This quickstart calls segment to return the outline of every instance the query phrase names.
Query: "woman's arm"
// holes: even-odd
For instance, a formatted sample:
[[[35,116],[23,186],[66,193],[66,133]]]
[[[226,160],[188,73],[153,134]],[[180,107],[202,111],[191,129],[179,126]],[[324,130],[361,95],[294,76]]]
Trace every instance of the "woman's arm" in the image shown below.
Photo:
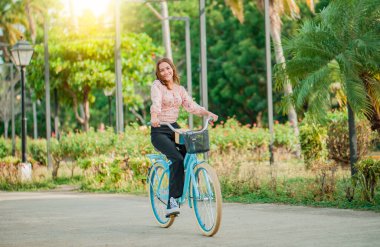
[[[152,104],[150,108],[151,118],[151,125],[154,127],[158,127],[160,122],[158,118],[158,114],[161,113],[162,103],[162,94],[158,84],[155,82],[154,82],[151,88],[151,98]]]
[[[181,89],[182,105],[185,109],[187,111],[192,114],[194,114],[200,116],[205,116],[212,117],[214,121],[217,121],[218,117],[217,115],[209,111],[208,111],[203,107],[202,107],[195,102],[193,100],[189,95],[185,89],[185,88],[181,86],[180,91]]]

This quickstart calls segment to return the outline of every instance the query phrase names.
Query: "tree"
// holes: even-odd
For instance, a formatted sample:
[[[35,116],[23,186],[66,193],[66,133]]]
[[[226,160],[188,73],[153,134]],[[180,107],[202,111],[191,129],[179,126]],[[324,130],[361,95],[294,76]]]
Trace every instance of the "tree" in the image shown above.
[[[295,104],[299,109],[305,106],[315,119],[322,119],[330,108],[330,88],[333,83],[339,82],[347,98],[347,104],[349,115],[349,128],[354,132],[355,128],[354,114],[364,113],[372,124],[372,129],[380,132],[380,53],[380,2],[369,0],[335,0],[313,20],[306,21],[297,35],[289,41],[285,50],[292,58],[286,62],[286,69],[279,67],[278,80],[281,84],[282,79],[285,74],[290,78],[295,91],[287,101]],[[350,136],[352,168],[356,160],[355,155],[357,151],[355,150],[356,144],[355,133],[352,132]]]
[[[22,35],[22,32],[20,26],[25,26],[28,24],[23,17],[22,5],[18,2],[10,0],[2,0],[0,3],[0,28],[3,34],[0,38],[0,42],[2,42],[11,45],[15,44],[19,40]],[[6,47],[3,47],[3,53],[5,56],[5,61],[9,61],[10,54]]]
[[[207,28],[208,36],[208,67],[210,98],[210,105],[214,107],[216,113],[224,117],[235,115],[240,122],[261,125],[263,113],[266,109],[265,64],[265,39],[264,30],[259,27],[265,24],[253,3],[246,3],[245,8],[248,19],[245,25],[240,25],[231,12],[222,5],[220,1],[214,1],[209,6],[207,17],[209,21]],[[278,93],[274,97],[279,100]],[[217,107],[219,106],[229,106],[227,107]]]
[[[275,52],[276,63],[285,65],[285,57],[283,53],[281,38],[281,33],[282,27],[281,16],[284,15],[288,16],[292,18],[298,18],[300,11],[298,6],[294,0],[270,0],[270,10],[269,8],[271,34],[273,41]],[[226,4],[230,7],[233,13],[239,20],[242,24],[244,21],[244,9],[243,0],[225,0]],[[293,127],[295,134],[298,138],[299,134],[297,114],[295,110],[293,105],[289,104],[287,109],[288,117],[289,121]],[[285,83],[283,89],[286,96],[292,93],[292,86],[285,77]],[[314,12],[314,0],[305,0],[312,12]],[[259,9],[262,10],[264,9],[264,5],[263,0],[255,0]],[[298,150],[299,155],[301,150]]]
[[[4,137],[8,139],[8,131],[9,121],[12,117],[11,106],[12,108],[11,101],[12,94],[11,91],[12,84],[14,86],[19,80],[20,78],[15,77],[12,81],[8,72],[8,74],[5,72],[3,70],[1,74],[0,72],[0,105],[2,106],[0,109],[0,118],[4,123]],[[14,115],[16,115],[20,113],[21,109],[20,104],[14,104],[16,105],[14,109],[15,110]],[[19,89],[14,92],[15,96],[16,95],[20,93]],[[4,69],[8,67],[6,67],[1,68]]]
[[[89,130],[90,106],[95,100],[93,90],[97,89],[102,89],[114,87],[114,71],[113,40],[99,37],[88,38],[84,35],[74,34],[69,37],[61,37],[61,41],[55,40],[51,40],[49,44],[50,50],[50,65],[53,88],[57,88],[60,93],[60,100],[72,106],[77,121],[83,126],[84,130]],[[151,54],[159,52],[157,48],[151,44],[151,40],[145,35],[128,34],[122,38],[123,91],[124,101],[129,106],[133,106],[137,111],[141,109],[143,102],[141,95],[137,95],[135,89],[147,87],[147,83],[153,80],[151,72],[154,70],[154,63]],[[34,89],[41,98],[43,94],[43,47],[40,45],[36,45],[36,54],[32,62],[33,69],[30,76],[34,83]],[[79,103],[82,103],[84,107],[84,115],[83,117],[78,113]]]

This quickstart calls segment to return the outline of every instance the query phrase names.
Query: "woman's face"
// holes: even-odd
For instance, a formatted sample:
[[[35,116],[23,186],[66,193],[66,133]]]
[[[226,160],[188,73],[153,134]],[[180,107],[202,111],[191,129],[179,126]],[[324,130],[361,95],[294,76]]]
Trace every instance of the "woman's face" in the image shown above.
[[[163,62],[159,64],[159,73],[161,78],[166,81],[173,81],[173,70],[169,64],[165,62]]]

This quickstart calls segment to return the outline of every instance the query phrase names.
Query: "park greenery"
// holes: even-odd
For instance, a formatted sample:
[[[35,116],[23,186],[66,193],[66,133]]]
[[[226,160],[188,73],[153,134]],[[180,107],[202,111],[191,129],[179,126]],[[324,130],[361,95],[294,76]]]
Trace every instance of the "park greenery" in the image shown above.
[[[275,90],[273,94],[274,112],[274,143],[275,163],[270,166],[268,148],[271,136],[268,129],[263,2],[254,0],[208,0],[206,5],[209,109],[220,116],[220,120],[210,131],[211,142],[210,163],[216,170],[220,179],[225,200],[243,202],[272,202],[319,206],[380,210],[380,163],[378,154],[380,147],[380,0],[372,0],[270,1],[273,12],[271,12]],[[35,52],[31,64],[27,69],[27,97],[28,161],[33,165],[33,182],[20,182],[18,168],[21,144],[20,137],[16,138],[16,153],[12,156],[12,143],[9,137],[9,84],[9,72],[1,69],[0,102],[4,109],[0,113],[5,126],[0,126],[0,167],[0,190],[54,189],[62,184],[70,184],[83,191],[146,193],[146,178],[150,163],[145,154],[154,152],[146,125],[149,120],[150,86],[154,78],[155,62],[165,54],[162,42],[161,23],[146,5],[121,2],[121,38],[122,74],[125,127],[124,133],[115,133],[115,100],[113,95],[107,97],[103,91],[112,91],[115,84],[114,28],[112,11],[103,16],[96,16],[88,10],[77,17],[61,15],[63,6],[59,1],[43,0],[3,0],[0,4],[0,42],[14,44],[22,34],[34,44]],[[198,1],[168,1],[170,16],[188,16],[191,21],[191,49],[193,88],[194,99],[199,102],[200,96],[199,73],[199,16]],[[53,117],[58,120],[59,136],[55,134],[51,140],[52,170],[48,170],[45,132],[44,23],[49,23],[49,59]],[[183,21],[170,21],[173,56],[184,86],[186,81],[185,30]],[[354,139],[350,136],[349,128],[356,130],[355,138],[357,157],[354,167],[350,167],[350,146]],[[186,126],[187,116],[182,110],[179,121],[182,126]],[[20,114],[16,114],[16,135],[20,135]],[[9,62],[9,51],[3,47],[3,62]],[[32,104],[37,104],[35,115],[37,120],[33,121]],[[36,125],[38,138],[30,138]],[[153,7],[159,9],[160,3],[151,3]],[[196,119],[195,126],[200,126],[200,119]],[[297,155],[300,145],[302,157]],[[16,95],[20,86],[15,84]],[[109,110],[108,99],[113,101]]]

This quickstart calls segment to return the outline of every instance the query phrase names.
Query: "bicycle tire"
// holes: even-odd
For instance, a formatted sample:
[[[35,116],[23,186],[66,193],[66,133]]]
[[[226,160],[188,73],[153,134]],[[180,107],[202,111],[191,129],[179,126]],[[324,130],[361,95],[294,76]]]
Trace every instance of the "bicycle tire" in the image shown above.
[[[195,215],[199,228],[203,235],[211,237],[217,233],[220,227],[222,216],[222,198],[219,180],[213,168],[207,164],[203,163],[198,165],[194,169],[194,173],[198,188],[199,194],[200,195],[196,195],[196,191],[193,182],[191,186],[192,190],[191,196],[193,203],[193,208]],[[203,207],[206,212],[202,212]]]
[[[160,227],[167,228],[171,226],[174,223],[175,217],[172,216],[166,219],[166,212],[165,212],[167,204],[168,198],[169,175],[167,171],[165,171],[165,166],[157,162],[156,162],[151,169],[149,175],[149,179],[148,183],[149,189],[148,188],[150,202],[151,204],[153,214],[156,220]],[[161,192],[164,194],[160,196]],[[166,197],[164,193],[167,193]],[[161,185],[160,180],[162,180]]]

